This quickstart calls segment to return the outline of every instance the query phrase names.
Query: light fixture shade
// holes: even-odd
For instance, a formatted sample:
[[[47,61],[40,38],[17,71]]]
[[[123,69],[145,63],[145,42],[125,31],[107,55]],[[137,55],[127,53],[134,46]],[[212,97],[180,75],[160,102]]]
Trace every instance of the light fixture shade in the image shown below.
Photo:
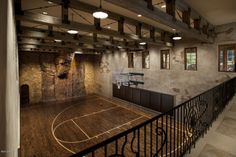
[[[106,19],[108,16],[108,14],[101,9],[98,10],[95,10],[97,11],[93,12],[93,17],[100,19]]]
[[[78,34],[78,31],[76,30],[68,30],[67,32],[70,34]]]
[[[171,38],[174,40],[181,40],[182,38],[180,35],[176,34]]]

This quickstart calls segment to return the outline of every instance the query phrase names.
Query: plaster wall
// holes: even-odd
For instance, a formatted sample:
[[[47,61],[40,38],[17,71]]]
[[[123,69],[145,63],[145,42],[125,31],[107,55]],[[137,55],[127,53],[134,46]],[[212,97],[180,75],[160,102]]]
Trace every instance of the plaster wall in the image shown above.
[[[235,73],[230,73],[218,72],[218,45],[228,43],[236,43],[236,23],[217,27],[217,37],[214,43],[210,44],[202,43],[198,43],[193,41],[188,43],[176,43],[176,46],[172,47],[164,47],[150,46],[149,50],[150,56],[150,69],[142,69],[142,54],[134,51],[134,68],[128,68],[128,60],[126,52],[121,52],[109,53],[103,54],[99,63],[97,63],[95,72],[96,91],[101,94],[105,96],[112,97],[112,73],[135,72],[144,72],[144,80],[145,84],[140,86],[140,88],[145,88],[154,91],[171,94],[176,96],[176,105],[177,105],[201,93],[230,78],[231,77],[235,76]],[[197,47],[197,71],[190,71],[184,70],[184,49],[189,47]],[[170,49],[170,70],[160,70],[160,49]]]
[[[0,69],[1,73],[0,78],[0,157],[18,157],[18,149],[20,145],[19,134],[20,130],[19,125],[19,93],[18,60],[18,55],[16,38],[15,21],[13,4],[13,0],[0,1],[0,27],[1,25],[0,34],[0,40],[1,38],[0,47]]]

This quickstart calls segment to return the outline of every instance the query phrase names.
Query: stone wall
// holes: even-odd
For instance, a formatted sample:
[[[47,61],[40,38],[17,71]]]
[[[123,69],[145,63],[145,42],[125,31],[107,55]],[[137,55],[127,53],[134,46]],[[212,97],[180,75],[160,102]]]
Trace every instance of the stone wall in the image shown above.
[[[144,72],[144,80],[145,84],[140,86],[140,88],[146,88],[155,91],[171,94],[176,96],[176,105],[197,95],[226,80],[236,75],[233,73],[228,73],[218,72],[218,45],[226,43],[236,43],[236,23],[223,26],[216,28],[217,34],[216,42],[212,44],[200,43],[196,43],[192,41],[188,43],[177,43],[173,48],[152,46],[149,48],[150,56],[150,69],[142,69],[142,53],[134,53],[134,68],[128,68],[128,62],[127,53],[123,52],[107,53],[102,55],[100,62],[96,66],[96,92],[108,97],[112,97],[112,73],[123,72]],[[197,67],[197,71],[188,71],[184,70],[184,48],[188,47],[197,47],[197,61],[198,59]],[[171,49],[170,60],[170,70],[160,70],[160,49]]]
[[[40,102],[45,102],[59,100],[64,100],[64,99],[80,97],[94,92],[94,65],[93,67],[94,58],[91,56],[86,56],[70,54],[66,53],[60,54],[40,53],[36,53],[20,52],[20,86],[25,84],[29,86],[29,90],[30,102],[32,104]]]

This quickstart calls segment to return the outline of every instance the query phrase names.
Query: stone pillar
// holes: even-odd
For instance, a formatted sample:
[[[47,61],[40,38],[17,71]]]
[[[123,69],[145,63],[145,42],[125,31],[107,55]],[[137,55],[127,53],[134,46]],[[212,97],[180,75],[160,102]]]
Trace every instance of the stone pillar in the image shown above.
[[[1,25],[0,32],[0,157],[18,157],[19,139],[19,86],[18,58],[18,54],[16,38],[15,21],[13,9],[13,0],[0,0],[0,27]]]

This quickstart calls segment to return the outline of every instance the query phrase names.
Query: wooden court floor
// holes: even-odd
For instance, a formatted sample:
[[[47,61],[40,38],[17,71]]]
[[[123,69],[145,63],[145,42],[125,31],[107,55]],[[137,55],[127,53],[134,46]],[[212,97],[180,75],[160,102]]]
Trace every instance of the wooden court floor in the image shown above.
[[[88,147],[126,130],[158,114],[154,112],[137,107],[118,100],[110,99],[95,95],[91,95],[81,99],[68,102],[58,102],[47,104],[40,104],[33,106],[21,108],[21,147],[20,151],[21,157],[67,157]]]

